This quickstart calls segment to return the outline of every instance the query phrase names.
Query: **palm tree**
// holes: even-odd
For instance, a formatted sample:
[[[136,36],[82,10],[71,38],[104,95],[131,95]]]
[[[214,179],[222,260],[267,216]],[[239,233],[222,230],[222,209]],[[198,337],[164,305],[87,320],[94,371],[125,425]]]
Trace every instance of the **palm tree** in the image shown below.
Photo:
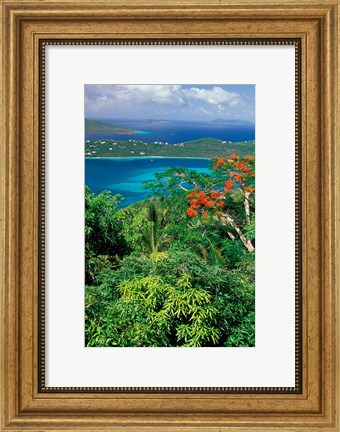
[[[144,240],[145,246],[149,253],[153,253],[158,252],[162,250],[171,242],[172,238],[166,231],[169,224],[167,220],[167,214],[169,210],[169,207],[165,208],[164,209],[156,205],[155,201],[151,199],[147,203],[146,207],[143,208],[142,212],[145,218],[149,223],[146,231],[144,236]]]

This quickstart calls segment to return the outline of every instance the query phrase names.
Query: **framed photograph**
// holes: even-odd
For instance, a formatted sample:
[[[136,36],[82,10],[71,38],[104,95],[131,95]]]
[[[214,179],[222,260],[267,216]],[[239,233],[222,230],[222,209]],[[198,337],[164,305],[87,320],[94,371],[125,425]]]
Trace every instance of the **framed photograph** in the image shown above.
[[[339,382],[338,201],[338,2],[264,2],[162,1],[157,5],[145,2],[2,1],[2,82],[1,197],[2,327],[2,409],[1,430],[74,430],[149,431],[314,430],[339,431]]]

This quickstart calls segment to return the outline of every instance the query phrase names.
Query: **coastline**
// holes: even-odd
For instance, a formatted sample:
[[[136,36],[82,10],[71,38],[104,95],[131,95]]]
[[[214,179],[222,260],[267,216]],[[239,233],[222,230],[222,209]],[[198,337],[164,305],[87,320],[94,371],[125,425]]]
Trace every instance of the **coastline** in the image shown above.
[[[86,134],[93,135],[148,135],[153,133],[149,131],[134,130],[132,131],[125,131],[127,132],[115,131],[105,132],[99,131],[95,132],[89,131],[85,131]]]
[[[137,131],[119,132],[104,132],[100,131],[94,132],[85,131],[85,134],[94,135],[136,135],[141,131]]]
[[[193,159],[204,160],[208,160],[212,159],[211,157],[207,158],[201,157],[193,157],[173,156],[148,156],[142,157],[144,156],[138,157],[90,157],[86,157],[85,155],[85,159],[95,159],[124,160],[138,160],[145,159],[143,160],[160,159]]]

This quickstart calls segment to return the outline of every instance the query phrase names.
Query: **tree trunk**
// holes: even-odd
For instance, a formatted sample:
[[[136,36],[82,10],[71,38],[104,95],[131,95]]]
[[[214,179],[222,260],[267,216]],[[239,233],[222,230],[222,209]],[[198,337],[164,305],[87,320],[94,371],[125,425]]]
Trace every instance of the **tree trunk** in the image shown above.
[[[246,248],[249,252],[253,252],[255,250],[250,240],[247,239],[240,228],[235,221],[231,218],[229,214],[225,213],[225,214],[219,216],[219,219],[223,226],[224,225],[230,224],[235,230],[239,236],[242,242]]]
[[[250,192],[244,192],[245,199],[244,200],[244,204],[246,216],[247,225],[250,225],[250,209],[249,200]]]

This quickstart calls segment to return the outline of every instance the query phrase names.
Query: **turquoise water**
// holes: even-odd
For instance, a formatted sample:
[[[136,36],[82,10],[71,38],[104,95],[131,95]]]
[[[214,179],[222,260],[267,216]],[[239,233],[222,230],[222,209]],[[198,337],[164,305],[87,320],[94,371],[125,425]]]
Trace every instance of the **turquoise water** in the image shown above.
[[[153,179],[156,172],[164,172],[170,167],[177,167],[182,166],[200,172],[208,172],[208,167],[210,163],[210,159],[180,158],[152,158],[85,158],[85,184],[96,194],[104,190],[108,190],[115,194],[121,194],[124,198],[122,205],[124,207],[146,198],[151,192],[143,189],[143,181]]]
[[[153,133],[150,131],[136,131],[135,133],[139,135],[149,135]]]

